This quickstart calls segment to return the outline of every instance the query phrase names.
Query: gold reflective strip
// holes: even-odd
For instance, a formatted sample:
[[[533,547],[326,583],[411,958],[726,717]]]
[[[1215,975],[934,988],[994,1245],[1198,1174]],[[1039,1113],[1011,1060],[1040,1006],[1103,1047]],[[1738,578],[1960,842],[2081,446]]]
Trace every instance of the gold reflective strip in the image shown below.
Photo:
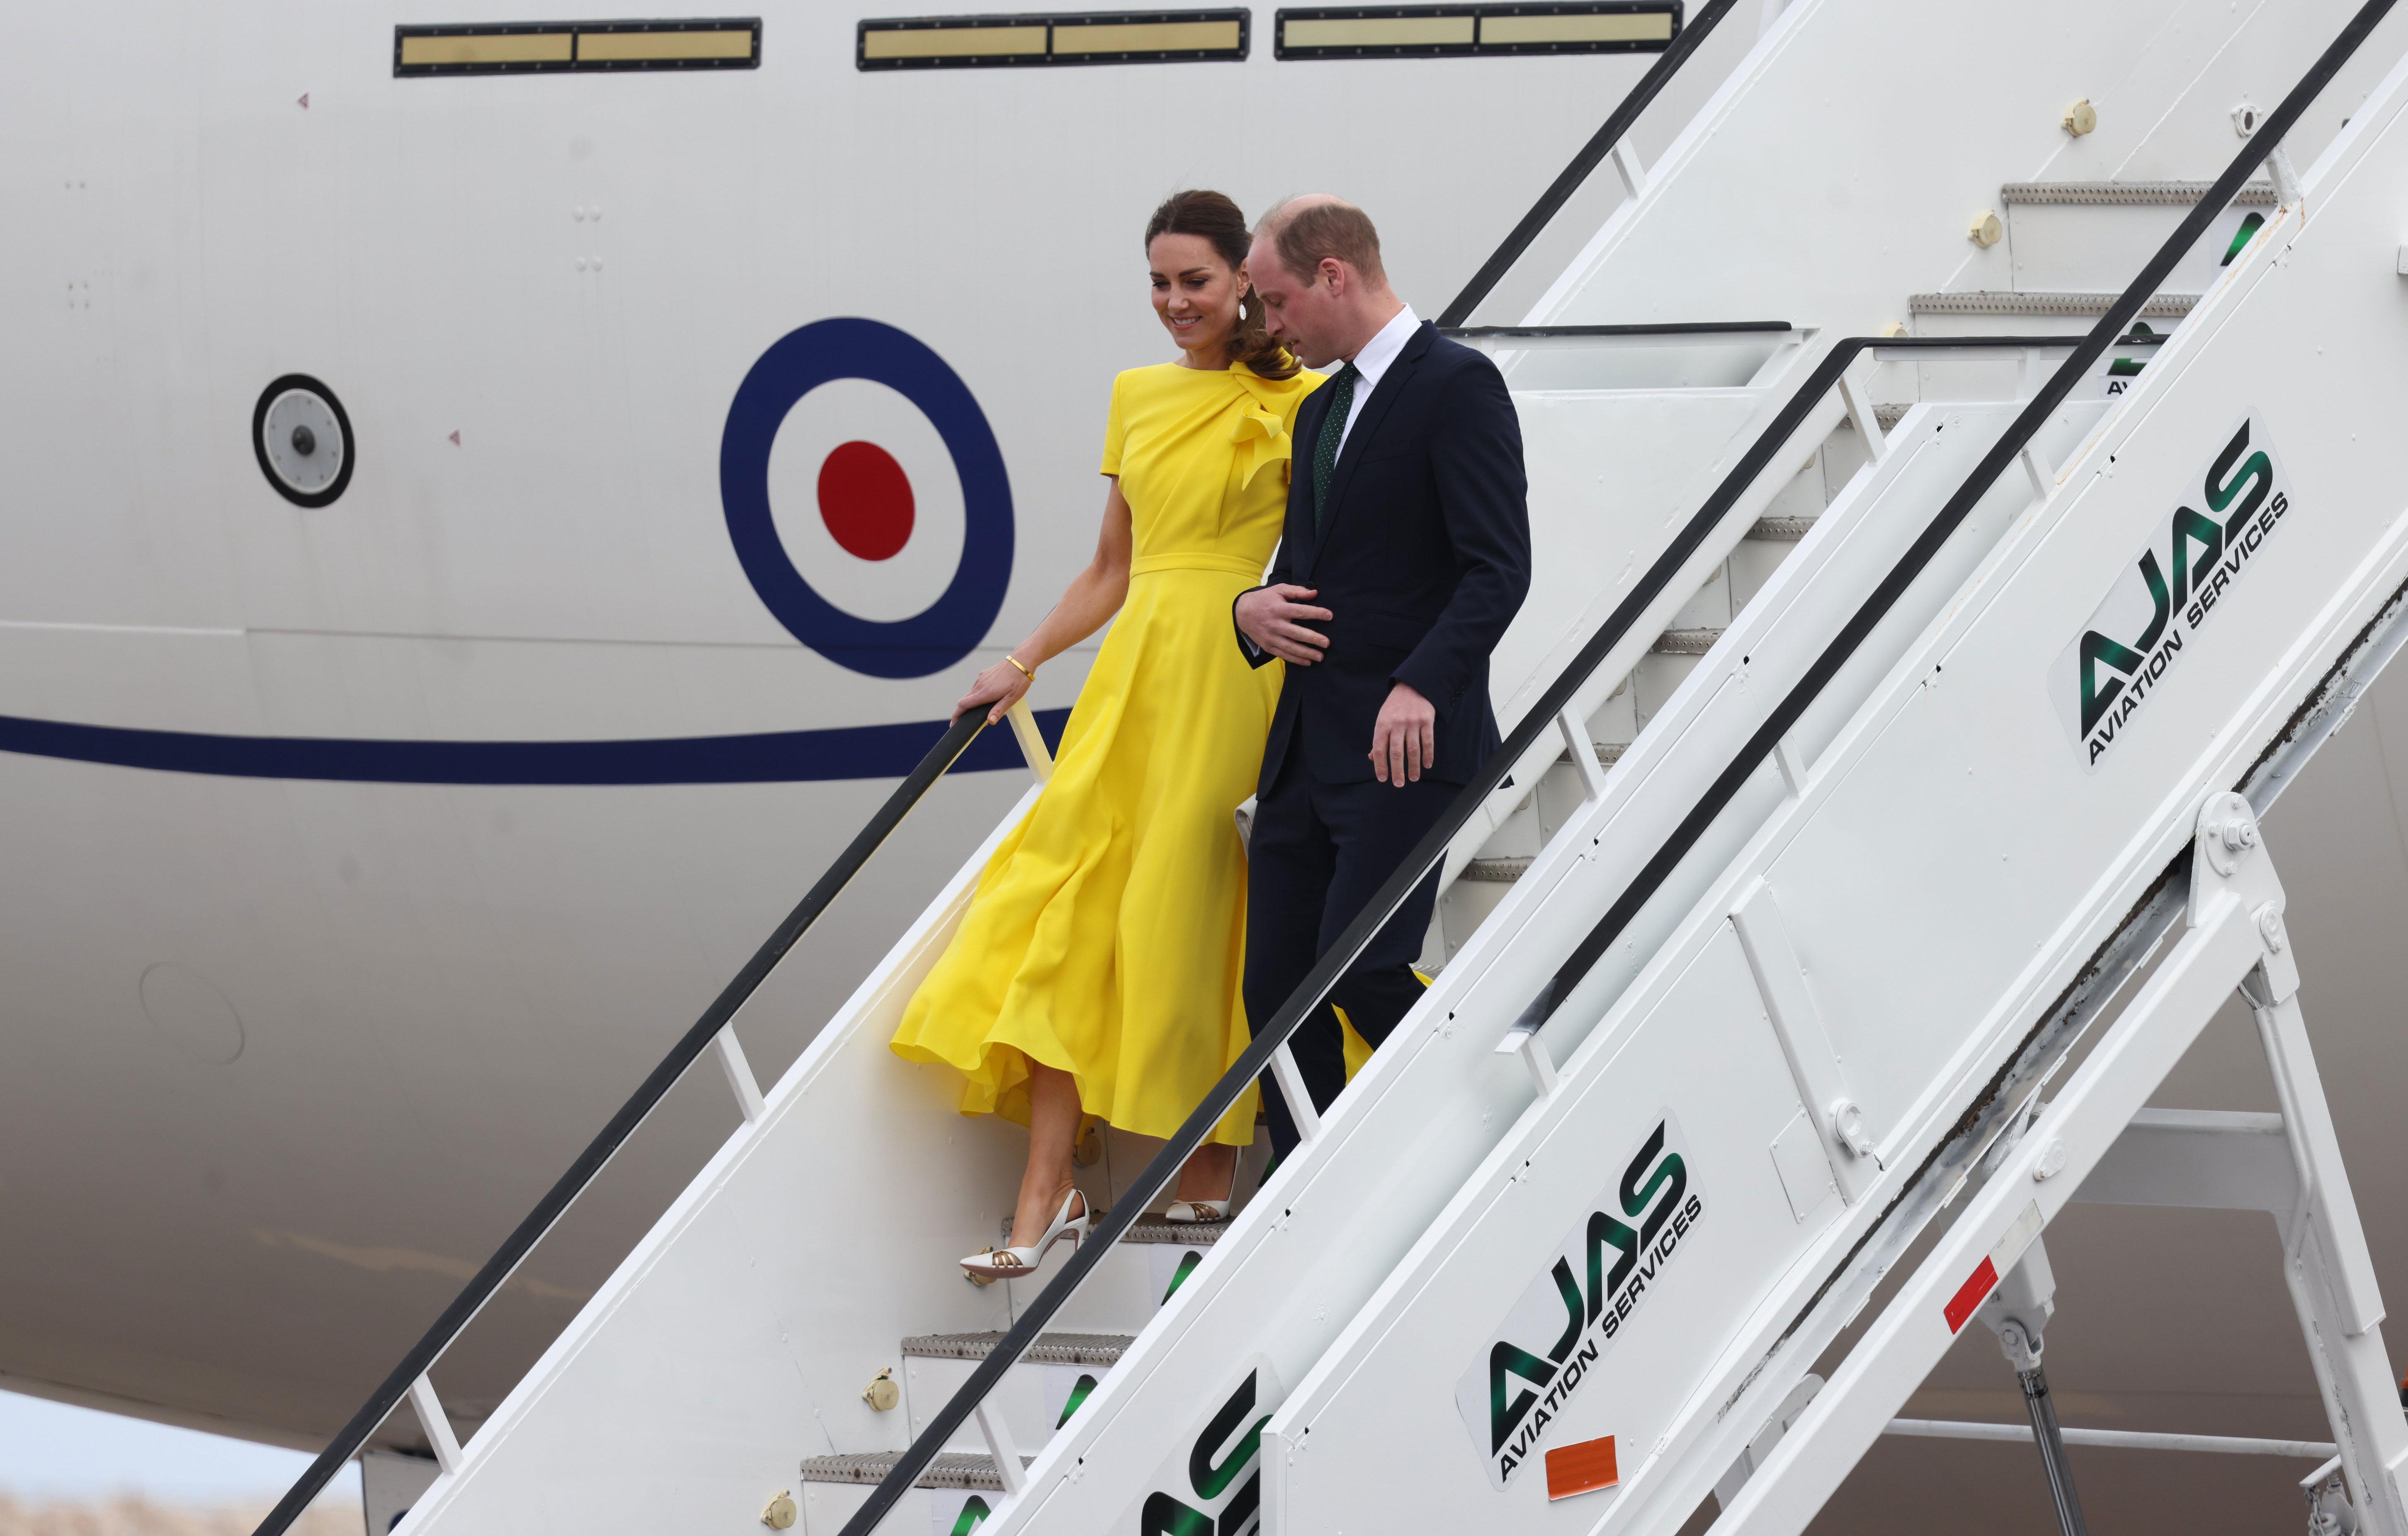
[[[1485,16],[1482,17],[1480,40],[1483,45],[1541,44],[1545,43],[1667,41],[1672,36],[1672,16],[1667,12]]]
[[[1240,45],[1240,23],[1235,20],[1223,21],[1090,24],[1055,23],[1053,52],[1059,54],[1222,50],[1235,51]]]
[[[1041,24],[1030,26],[900,29],[872,29],[863,36],[863,57],[871,60],[996,56],[1041,55],[1047,51],[1047,28]]]
[[[572,62],[573,34],[563,33],[476,34],[445,36],[405,36],[401,41],[400,65],[408,66]]]
[[[752,34],[748,30],[680,30],[676,31],[579,33],[576,57],[580,61],[638,61],[699,59],[750,59],[752,49]]]
[[[1283,23],[1283,44],[1289,48],[1368,48],[1468,45],[1474,42],[1475,17],[1468,13],[1457,16],[1415,16],[1386,18],[1291,19]]]

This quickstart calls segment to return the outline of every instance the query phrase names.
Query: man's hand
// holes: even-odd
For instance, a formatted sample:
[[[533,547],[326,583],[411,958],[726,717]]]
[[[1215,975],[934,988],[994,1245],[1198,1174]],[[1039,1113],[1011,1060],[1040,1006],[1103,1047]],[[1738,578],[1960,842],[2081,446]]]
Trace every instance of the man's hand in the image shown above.
[[[1301,602],[1316,596],[1317,590],[1283,583],[1248,591],[1238,598],[1233,611],[1239,629],[1254,646],[1297,666],[1310,666],[1318,661],[1328,642],[1325,635],[1303,626],[1301,621],[1329,622],[1332,611]]]
[[[1417,782],[1424,769],[1435,766],[1435,709],[1426,698],[1406,683],[1397,682],[1379,712],[1369,754],[1377,780],[1401,787],[1409,779]]]

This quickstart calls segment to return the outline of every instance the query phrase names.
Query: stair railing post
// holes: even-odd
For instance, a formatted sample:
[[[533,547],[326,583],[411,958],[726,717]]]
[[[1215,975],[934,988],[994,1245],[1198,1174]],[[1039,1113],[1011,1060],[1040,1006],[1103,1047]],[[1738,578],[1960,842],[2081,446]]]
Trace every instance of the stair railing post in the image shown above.
[[[449,1475],[458,1471],[464,1459],[463,1449],[440,1403],[430,1376],[423,1373],[412,1382],[408,1394],[408,1400],[428,1441],[441,1475]]]
[[[712,1046],[747,1126],[757,1125],[766,1117],[766,1102],[757,1080],[737,1037],[732,1020],[713,1037]]]
[[[2297,211],[2303,203],[2303,189],[2295,166],[2285,146],[2278,144],[2267,157],[2266,164],[2272,180],[2278,203],[2282,208]]]
[[[1839,377],[1837,387],[1849,419],[1866,448],[1869,462],[1878,463],[1886,455],[1887,446],[1864,382],[1856,377],[1852,368]]]
[[[1286,1104],[1297,1134],[1299,1145],[1311,1143],[1320,1136],[1321,1125],[1319,1111],[1302,1078],[1288,1043],[1283,1041],[1272,1054],[1271,1067],[1275,1083]]]
[[[981,1400],[974,1410],[977,1424],[987,1445],[1007,1496],[1016,1497],[1026,1489],[1027,1476],[1008,1427],[999,1408],[990,1397]]]
[[[1040,785],[1049,782],[1054,770],[1054,760],[1025,696],[1007,711],[1007,720],[1035,778]]]

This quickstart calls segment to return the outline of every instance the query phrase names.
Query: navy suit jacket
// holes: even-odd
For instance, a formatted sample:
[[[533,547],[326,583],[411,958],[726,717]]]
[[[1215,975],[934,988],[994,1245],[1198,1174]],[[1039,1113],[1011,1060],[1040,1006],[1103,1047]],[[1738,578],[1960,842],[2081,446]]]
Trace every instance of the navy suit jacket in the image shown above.
[[[1350,783],[1374,778],[1369,754],[1376,718],[1395,682],[1411,685],[1436,707],[1436,763],[1424,773],[1445,782],[1466,782],[1499,743],[1489,690],[1488,658],[1526,596],[1531,567],[1525,473],[1517,416],[1501,375],[1488,356],[1443,337],[1426,322],[1411,337],[1368,397],[1335,466],[1320,533],[1314,531],[1312,460],[1333,395],[1325,385],[1308,397],[1298,412],[1285,532],[1267,584],[1292,583],[1318,590],[1311,604],[1331,610],[1325,657],[1310,667],[1288,666],[1264,756],[1258,791],[1267,795],[1300,737],[1305,767],[1323,783]],[[1239,637],[1240,648],[1256,667],[1271,658]]]

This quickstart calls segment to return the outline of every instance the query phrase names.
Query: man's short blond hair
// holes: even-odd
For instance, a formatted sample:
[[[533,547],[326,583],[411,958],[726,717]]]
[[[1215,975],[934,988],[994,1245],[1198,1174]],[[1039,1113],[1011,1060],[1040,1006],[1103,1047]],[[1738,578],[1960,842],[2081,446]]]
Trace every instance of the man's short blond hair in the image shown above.
[[[1270,237],[1282,265],[1292,274],[1310,284],[1323,259],[1335,258],[1352,266],[1375,284],[1386,281],[1378,236],[1372,222],[1358,207],[1334,197],[1317,195],[1289,199],[1263,219],[1257,235]]]

